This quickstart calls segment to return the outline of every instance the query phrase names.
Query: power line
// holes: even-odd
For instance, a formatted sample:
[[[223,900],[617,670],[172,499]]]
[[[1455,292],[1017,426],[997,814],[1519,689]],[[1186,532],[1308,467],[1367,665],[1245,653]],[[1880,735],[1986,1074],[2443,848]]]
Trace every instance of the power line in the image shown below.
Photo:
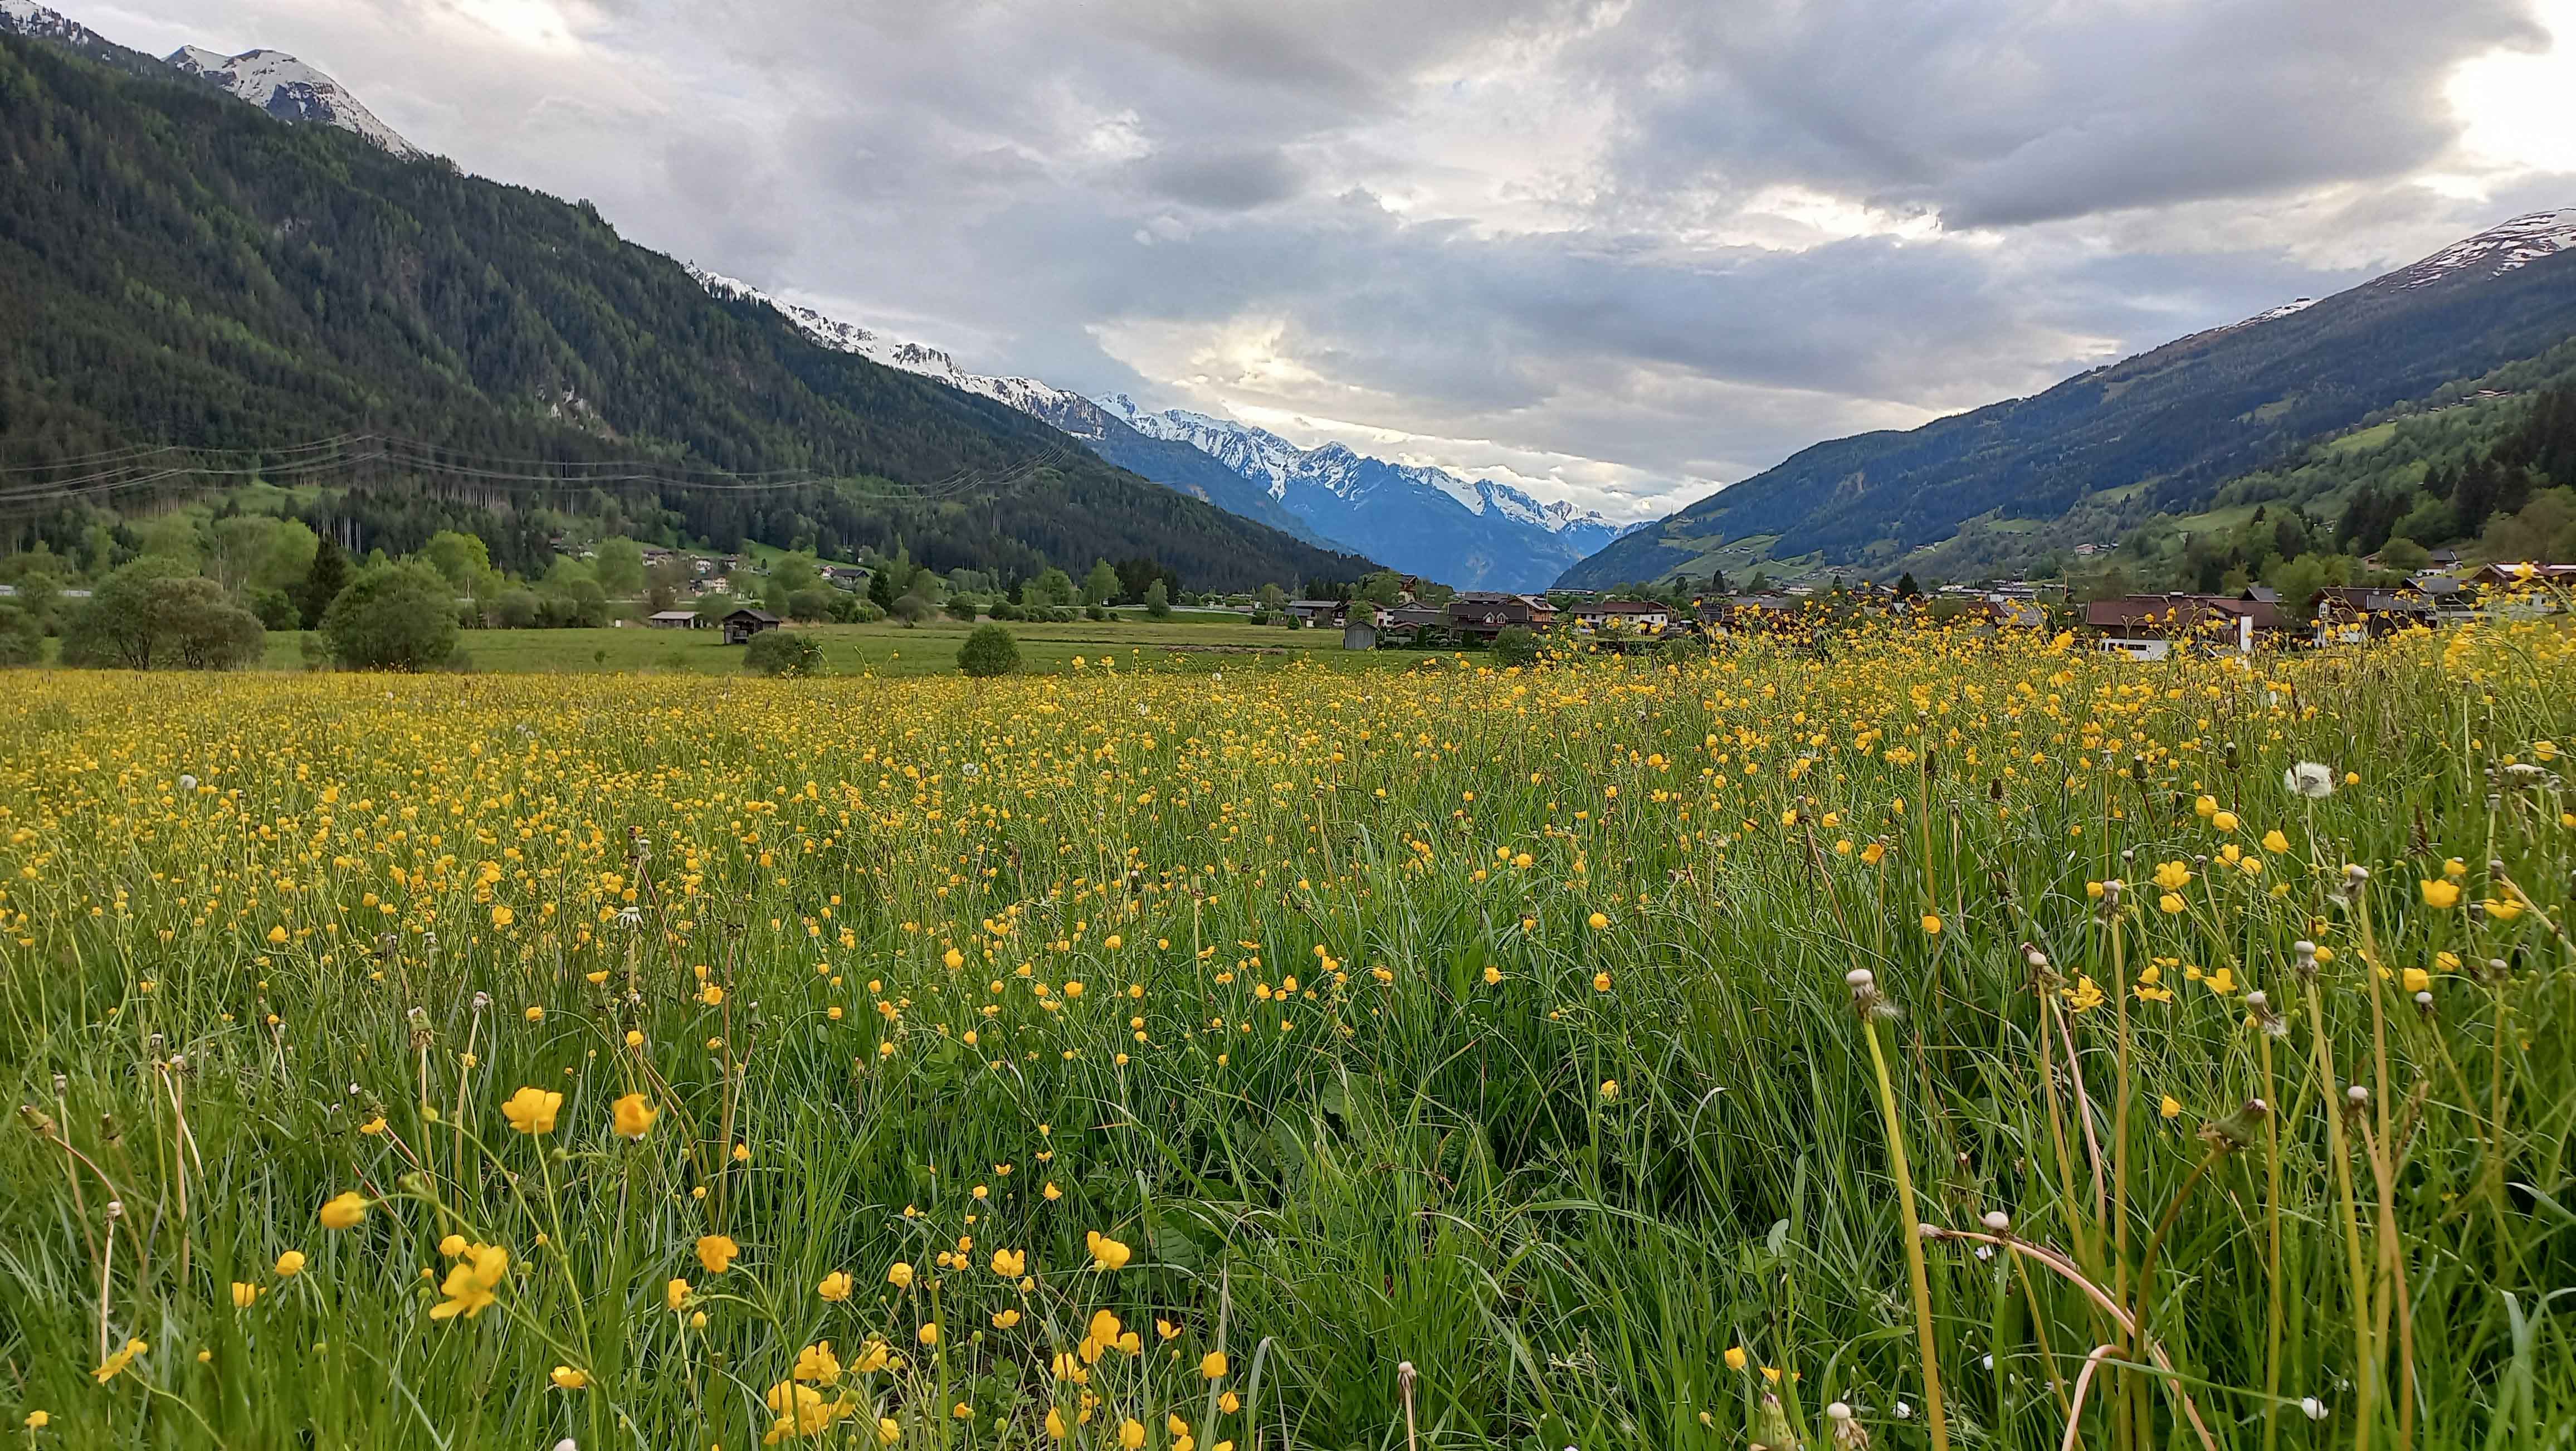
[[[486,490],[558,491],[610,486],[721,493],[769,493],[825,489],[866,500],[930,502],[1004,488],[1078,455],[1070,443],[1058,443],[1002,469],[964,469],[920,484],[903,484],[880,477],[830,474],[792,469],[745,473],[696,467],[670,459],[548,460],[487,454],[397,435],[348,433],[263,449],[200,449],[177,445],[150,445],[103,451],[50,464],[0,467],[0,476],[49,472],[57,477],[0,480],[0,517],[24,517],[73,502],[166,487],[204,488],[226,480],[327,482],[336,477],[355,482],[360,471],[390,469],[425,484],[452,482]]]

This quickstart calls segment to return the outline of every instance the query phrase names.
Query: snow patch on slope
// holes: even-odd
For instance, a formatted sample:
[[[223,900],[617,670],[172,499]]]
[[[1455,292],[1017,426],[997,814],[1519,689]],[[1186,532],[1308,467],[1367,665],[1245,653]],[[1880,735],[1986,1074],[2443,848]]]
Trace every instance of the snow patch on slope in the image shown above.
[[[2528,213],[2460,241],[2382,280],[2405,290],[2425,286],[2458,272],[2484,270],[2488,277],[2500,276],[2542,258],[2576,246],[2576,208]]]
[[[959,366],[947,352],[915,343],[895,340],[868,329],[774,297],[745,282],[684,263],[693,279],[713,295],[760,304],[775,310],[815,343],[835,351],[858,355],[885,366],[927,377],[963,391],[992,399],[1024,412],[1040,414],[1042,409],[1075,400],[1078,396],[1026,377],[1000,377],[970,373]]]
[[[2316,299],[2308,297],[2302,297],[2270,309],[2245,320],[2247,325],[2269,321],[2295,314],[2313,305]]]

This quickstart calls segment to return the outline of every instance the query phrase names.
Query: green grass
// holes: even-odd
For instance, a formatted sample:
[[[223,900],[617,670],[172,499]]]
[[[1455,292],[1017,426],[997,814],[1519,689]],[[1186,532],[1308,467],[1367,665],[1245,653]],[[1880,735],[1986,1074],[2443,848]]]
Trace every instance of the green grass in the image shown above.
[[[2130,665],[2034,637],[1905,632],[1665,660],[1338,674],[1332,652],[1245,672],[1120,668],[1001,680],[636,673],[15,675],[0,696],[0,1084],[23,1110],[0,1136],[0,1412],[49,1414],[37,1448],[757,1446],[820,1355],[882,1366],[802,1382],[822,1434],[781,1444],[1007,1451],[1108,1451],[1131,1420],[1146,1451],[1398,1447],[1694,1451],[1973,1448],[2186,1447],[2260,1448],[2557,1448],[2575,1417],[2575,949],[2569,941],[2576,632],[2547,619],[2330,656]],[[447,1236],[508,1251],[473,1317],[475,1273]],[[565,1096],[545,1131],[503,1109],[523,1088]],[[631,1140],[612,1106],[631,1094],[659,1116]],[[2284,789],[2300,760],[2328,768],[2325,795]],[[344,1192],[370,1205],[347,1229],[316,1216]],[[147,1347],[101,1380],[101,1345]]]
[[[2365,452],[2385,445],[2397,436],[2398,422],[2391,420],[2343,434],[2322,444],[2321,448],[2327,453],[2342,454]]]
[[[1271,669],[1306,659],[1336,670],[1399,668],[1420,657],[1411,651],[1345,652],[1338,632],[1251,625],[1238,616],[1181,616],[1160,622],[1146,620],[1141,610],[1116,622],[1011,623],[1026,671],[1053,675],[1113,654],[1123,667],[1212,672]],[[724,645],[718,630],[663,630],[633,625],[598,629],[467,631],[458,642],[472,672],[497,674],[614,672],[704,675],[740,674],[744,647]],[[911,628],[895,623],[797,626],[822,645],[827,673],[838,675],[914,676],[956,674],[956,653],[970,626],[942,617]],[[304,669],[306,632],[271,632],[263,663],[272,670]]]

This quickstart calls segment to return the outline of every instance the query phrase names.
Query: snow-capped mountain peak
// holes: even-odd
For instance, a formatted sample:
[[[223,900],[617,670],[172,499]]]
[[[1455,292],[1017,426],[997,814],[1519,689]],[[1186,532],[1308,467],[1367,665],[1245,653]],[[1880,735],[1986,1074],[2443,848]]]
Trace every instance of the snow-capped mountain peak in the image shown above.
[[[1600,532],[1604,542],[1625,530],[1595,511],[1584,511],[1565,501],[1543,502],[1511,484],[1468,478],[1434,466],[1395,464],[1369,457],[1336,440],[1305,451],[1266,430],[1177,408],[1158,411],[1145,410],[1126,394],[1108,394],[1094,400],[1104,409],[1148,435],[1192,444],[1250,478],[1271,483],[1274,496],[1283,497],[1291,482],[1304,482],[1343,496],[1367,483],[1357,476],[1365,469],[1380,470],[1408,484],[1440,494],[1474,516],[1488,516],[1555,534]]]
[[[228,56],[197,45],[183,45],[163,59],[176,71],[205,80],[283,120],[316,122],[355,133],[397,157],[414,158],[425,154],[379,119],[332,77],[284,52],[257,48]],[[0,32],[56,41],[77,48],[105,46],[121,51],[95,32],[34,0],[0,0]]]
[[[1148,411],[1122,392],[1092,400],[1121,421],[1147,436],[1184,443],[1210,455],[1238,474],[1265,486],[1274,498],[1284,497],[1286,484],[1297,472],[1302,451],[1276,434],[1241,423],[1179,409]]]
[[[2526,213],[2448,246],[2437,253],[2380,280],[2405,290],[2429,285],[2455,273],[2481,272],[2490,277],[2501,276],[2529,263],[2576,246],[2576,208]]]
[[[0,0],[0,32],[53,40],[79,45],[97,42],[99,38],[85,27],[63,15],[31,0]]]
[[[259,48],[226,57],[197,46],[182,46],[165,60],[182,73],[196,75],[283,120],[319,122],[355,133],[396,156],[408,158],[424,154],[373,114],[332,77],[284,52]]]

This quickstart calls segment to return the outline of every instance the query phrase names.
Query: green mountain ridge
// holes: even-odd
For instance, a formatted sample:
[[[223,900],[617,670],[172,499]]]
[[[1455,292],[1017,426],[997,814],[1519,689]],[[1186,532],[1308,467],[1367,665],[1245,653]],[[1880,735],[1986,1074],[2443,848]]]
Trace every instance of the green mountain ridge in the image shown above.
[[[2085,506],[2129,498],[2151,512],[2184,513],[2204,507],[2231,478],[2292,458],[2299,449],[2390,407],[2546,352],[2576,335],[2576,250],[2529,257],[2479,245],[2535,218],[2522,218],[2422,263],[2295,311],[2201,333],[2076,377],[2032,397],[2008,400],[1906,431],[1881,431],[1817,444],[1587,558],[1558,581],[1563,587],[1596,588],[1705,571],[1730,543],[1771,535],[1766,555],[1892,573],[1968,529],[2044,528]]]
[[[0,36],[0,465],[7,483],[1,538],[48,541],[94,523],[78,496],[48,502],[44,487],[90,479],[89,457],[140,445],[261,451],[349,433],[389,433],[543,474],[611,460],[646,459],[671,478],[792,474],[839,482],[759,489],[634,482],[566,487],[563,497],[604,493],[626,514],[669,513],[710,541],[823,542],[834,552],[905,550],[922,564],[1024,575],[1099,558],[1153,557],[1204,589],[1359,576],[1373,567],[1122,471],[1020,411],[813,344],[776,313],[712,299],[676,261],[622,240],[591,206],[463,174],[443,160],[405,162],[329,129],[283,125],[200,83],[96,63],[45,42]],[[331,483],[359,495],[492,495],[438,474],[379,468]],[[161,482],[164,493],[221,487],[184,476]]]

